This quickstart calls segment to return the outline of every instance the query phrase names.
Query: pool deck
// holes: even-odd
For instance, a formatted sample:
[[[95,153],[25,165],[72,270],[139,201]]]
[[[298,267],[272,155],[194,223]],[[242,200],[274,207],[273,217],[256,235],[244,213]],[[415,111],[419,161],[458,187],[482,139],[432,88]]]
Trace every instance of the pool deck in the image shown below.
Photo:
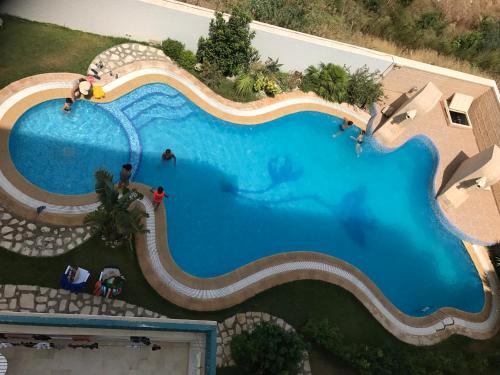
[[[380,112],[375,119],[375,138],[386,147],[397,148],[413,137],[421,135],[428,137],[436,147],[439,154],[439,160],[434,181],[434,189],[437,193],[449,177],[448,167],[461,151],[470,157],[495,143],[500,145],[500,138],[491,140],[484,140],[485,133],[478,130],[489,125],[500,134],[499,119],[496,112],[483,113],[483,121],[474,126],[476,117],[472,119],[474,129],[466,129],[449,126],[442,101],[436,107],[424,116],[413,121],[404,126],[404,130],[395,140],[388,142],[385,139],[386,126]],[[473,191],[468,200],[457,208],[441,208],[446,217],[462,236],[466,235],[468,239],[477,243],[492,244],[500,242],[500,210],[495,201],[494,192],[500,189],[500,183],[490,191],[477,189]],[[457,91],[478,98],[484,95],[495,95],[489,87],[414,69],[402,67],[390,71],[384,78],[383,82],[386,97],[380,108],[395,102],[400,96],[414,87],[420,88],[429,82],[433,82],[443,94],[442,100],[449,97]],[[471,106],[471,118],[473,115]]]
[[[167,221],[164,210],[153,211],[147,188],[143,185],[136,186],[146,194],[142,203],[149,216],[145,223],[150,232],[137,237],[137,251],[140,265],[147,280],[160,295],[185,308],[200,310],[217,310],[234,305],[270,287],[294,280],[317,279],[340,285],[354,294],[384,327],[403,341],[424,346],[440,341],[454,333],[461,334],[476,338],[488,338],[495,334],[499,327],[497,294],[498,282],[485,248],[467,245],[467,249],[482,279],[485,295],[485,307],[477,314],[468,313],[451,308],[444,308],[422,318],[407,315],[398,310],[363,273],[341,260],[321,254],[308,252],[286,253],[264,258],[219,277],[207,279],[197,278],[187,274],[177,267],[169,252],[166,227]],[[0,196],[6,207],[20,215],[33,216],[34,209],[43,202],[48,208],[37,220],[56,225],[79,225],[85,214],[95,208],[95,194],[80,196],[65,196],[49,193],[34,186],[18,173],[11,160],[8,148],[8,134],[18,118],[27,109],[43,101],[67,96],[71,82],[79,75],[65,74],[45,74],[20,80],[0,91]],[[169,62],[161,61],[139,61],[118,69],[119,78],[112,80],[104,86],[107,101],[112,100],[146,83],[163,82],[173,86],[206,111],[223,119],[242,124],[261,123],[296,111],[313,110],[351,119],[362,127],[366,126],[370,115],[349,106],[327,103],[313,94],[293,92],[251,103],[234,103],[215,94],[188,73]],[[440,151],[449,136],[440,134],[453,128],[438,128],[444,124],[436,121],[434,126],[424,124],[412,133],[408,130],[392,147],[396,147],[414,135],[426,133],[437,147],[441,157],[435,184],[439,187],[445,165],[453,151]],[[405,84],[413,86],[410,79],[404,80],[390,72],[384,81],[390,100],[406,90]],[[448,219],[470,237],[488,232],[467,232],[475,227],[460,224],[468,220],[455,221],[452,215]],[[478,151],[473,138],[463,136],[462,141],[466,152],[472,154]],[[491,207],[496,207],[491,193],[485,196],[485,205],[492,204],[487,214],[493,213]],[[494,231],[498,223],[494,222],[489,230]]]

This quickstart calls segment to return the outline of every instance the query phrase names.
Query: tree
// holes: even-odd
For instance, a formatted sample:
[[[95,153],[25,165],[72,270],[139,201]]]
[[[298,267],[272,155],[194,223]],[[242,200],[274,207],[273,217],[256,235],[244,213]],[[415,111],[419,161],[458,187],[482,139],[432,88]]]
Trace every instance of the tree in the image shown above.
[[[379,101],[382,99],[384,93],[382,84],[378,79],[380,75],[376,72],[370,72],[367,66],[358,69],[352,74],[350,74],[347,87],[347,101],[348,103],[359,107],[365,109],[370,105]]]
[[[115,246],[119,245],[125,241],[131,241],[134,234],[147,232],[142,223],[142,219],[149,216],[137,206],[136,202],[144,197],[135,189],[124,188],[121,192],[113,185],[113,176],[106,170],[100,169],[95,172],[95,177],[96,181],[95,188],[100,204],[96,210],[85,216],[84,223],[92,226],[92,234],[102,237],[108,245]]]
[[[347,94],[347,85],[349,77],[347,71],[342,67],[331,63],[327,64],[321,63],[319,69],[313,66],[309,66],[306,71],[305,75],[302,79],[301,88],[304,92],[312,91],[327,100],[334,102],[341,102],[345,101]]]
[[[297,333],[293,331],[286,331],[281,327],[268,323],[262,323],[255,328],[252,332],[245,332],[233,338],[231,342],[231,351],[233,359],[239,366],[250,374],[261,375],[289,375],[296,374],[298,370],[299,364],[302,361],[305,349],[305,344]]]
[[[224,76],[232,76],[247,70],[251,62],[258,60],[258,55],[255,49],[251,46],[251,42],[256,32],[250,31],[249,24],[251,20],[250,16],[237,9],[236,9],[227,22],[224,20],[222,12],[215,12],[215,18],[210,22],[209,31],[209,35],[207,38],[201,37],[198,42],[197,58],[199,62],[213,64],[218,67]]]

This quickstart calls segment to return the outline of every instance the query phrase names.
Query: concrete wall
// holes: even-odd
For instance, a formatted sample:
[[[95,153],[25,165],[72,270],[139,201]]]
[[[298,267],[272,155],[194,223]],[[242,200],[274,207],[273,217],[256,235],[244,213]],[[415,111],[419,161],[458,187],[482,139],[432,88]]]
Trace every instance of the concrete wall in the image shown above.
[[[190,50],[196,50],[199,37],[207,34],[209,24],[214,11],[173,1],[150,0],[6,0],[0,3],[0,13],[6,13],[34,21],[53,23],[75,29],[104,35],[128,37],[139,41],[160,41],[168,37],[182,41]],[[261,23],[255,22],[250,26],[257,32],[253,44],[259,51],[262,58],[279,58],[285,70],[304,70],[307,66],[321,62],[333,62],[340,65],[345,65],[355,69],[366,64],[372,71],[378,70],[383,73],[392,66],[393,56],[284,29]]]

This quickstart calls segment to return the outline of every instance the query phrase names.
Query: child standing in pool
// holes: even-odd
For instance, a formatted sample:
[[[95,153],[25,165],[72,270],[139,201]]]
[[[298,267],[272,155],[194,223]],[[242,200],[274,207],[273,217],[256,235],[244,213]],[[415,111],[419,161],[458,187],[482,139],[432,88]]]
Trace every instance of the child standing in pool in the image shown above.
[[[168,199],[168,194],[165,193],[163,188],[164,187],[160,186],[156,189],[156,192],[154,189],[150,189],[153,194],[153,205],[155,210],[159,207],[165,197],[167,197]]]
[[[342,134],[343,132],[353,126],[353,122],[344,118],[344,122],[340,125],[339,124],[339,129],[336,133],[331,136],[334,138],[335,138]]]
[[[357,157],[359,157],[362,152],[362,145],[364,141],[364,137],[366,132],[363,130],[362,129],[356,138],[351,136],[351,140],[352,139],[356,142],[355,147],[355,149]]]
[[[170,150],[172,149],[166,149],[164,153],[162,155],[162,160],[165,161],[173,160],[174,167],[176,164],[176,158],[175,154]]]

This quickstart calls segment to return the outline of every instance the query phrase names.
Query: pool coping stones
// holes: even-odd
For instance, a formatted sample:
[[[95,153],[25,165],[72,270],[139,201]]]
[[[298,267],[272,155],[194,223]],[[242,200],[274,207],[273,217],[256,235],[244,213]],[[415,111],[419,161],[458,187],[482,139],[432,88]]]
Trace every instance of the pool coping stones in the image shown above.
[[[148,188],[143,185],[134,185],[146,195],[142,203],[149,216],[145,223],[150,233],[137,236],[136,243],[139,263],[147,280],[161,296],[185,308],[196,310],[219,310],[239,303],[268,288],[294,280],[309,279],[323,280],[341,286],[354,294],[386,329],[405,342],[420,345],[433,344],[455,333],[481,339],[493,336],[499,329],[498,308],[498,280],[484,247],[465,245],[481,277],[485,294],[485,304],[483,310],[476,314],[464,312],[453,308],[444,308],[424,317],[415,317],[407,315],[398,310],[362,272],[339,259],[319,253],[303,252],[284,253],[258,260],[225,275],[213,278],[199,278],[191,276],[179,269],[170,255],[167,238],[167,222],[164,210],[154,211],[149,197]],[[144,84],[158,82],[169,84],[206,111],[225,120],[242,124],[251,124],[265,122],[297,111],[314,110],[350,119],[365,128],[371,115],[349,106],[327,102],[313,94],[292,92],[250,103],[233,103],[215,94],[189,74],[168,61],[140,61],[124,66],[119,78],[111,81],[104,86],[107,97],[99,102],[110,101]],[[96,195],[70,196],[53,194],[36,187],[19,174],[13,165],[8,150],[8,136],[0,139],[0,196],[5,199],[5,206],[20,215],[32,215],[33,209],[42,203],[48,207],[39,220],[54,225],[80,225],[85,214],[96,208]],[[74,75],[47,74],[30,77],[13,83],[0,91],[0,130],[8,133],[21,114],[30,107],[43,101],[66,96],[72,81],[80,76]]]

